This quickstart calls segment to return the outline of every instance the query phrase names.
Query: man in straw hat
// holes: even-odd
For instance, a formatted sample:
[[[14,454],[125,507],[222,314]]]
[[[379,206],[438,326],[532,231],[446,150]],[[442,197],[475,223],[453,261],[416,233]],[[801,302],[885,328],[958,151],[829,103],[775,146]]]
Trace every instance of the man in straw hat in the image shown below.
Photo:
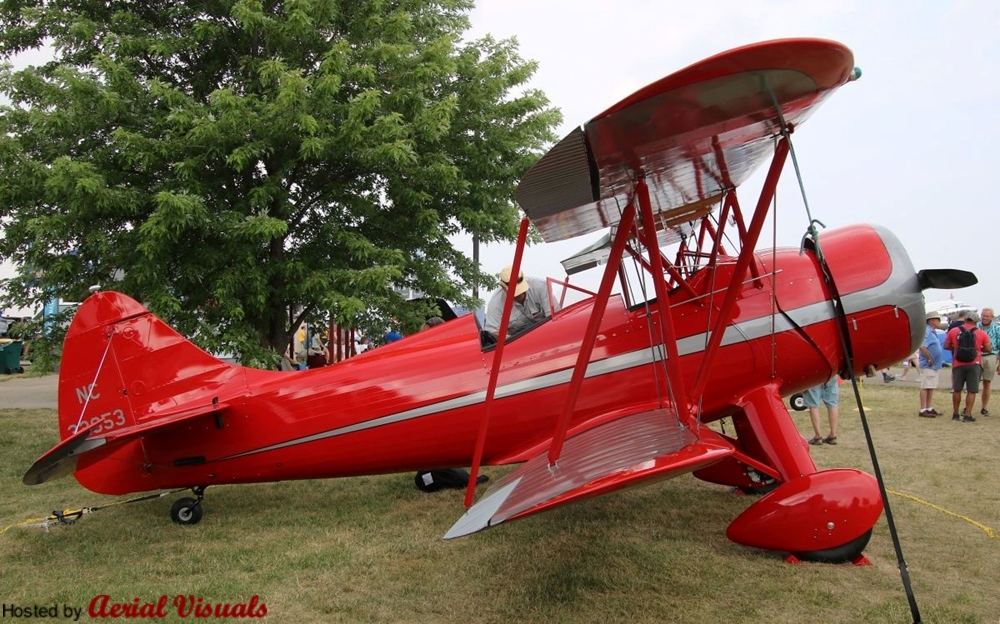
[[[934,389],[938,388],[939,372],[943,365],[944,361],[943,349],[937,335],[937,331],[943,320],[937,311],[927,312],[924,340],[918,350],[919,356],[920,406],[919,417],[933,418],[941,414],[932,407],[932,400]]]
[[[551,312],[549,292],[545,280],[525,276],[522,269],[518,275],[514,288],[514,301],[507,332],[509,336],[549,317]],[[512,266],[506,266],[499,274],[501,288],[493,294],[486,308],[485,330],[494,336],[498,336],[508,287],[511,278]]]

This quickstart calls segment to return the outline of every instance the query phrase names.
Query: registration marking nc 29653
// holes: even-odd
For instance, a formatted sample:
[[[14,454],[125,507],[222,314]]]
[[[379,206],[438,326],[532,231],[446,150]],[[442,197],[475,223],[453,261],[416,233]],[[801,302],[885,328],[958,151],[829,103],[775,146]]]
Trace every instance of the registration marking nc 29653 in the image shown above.
[[[117,408],[86,419],[81,419],[78,424],[71,424],[67,428],[72,436],[80,430],[91,426],[95,426],[92,433],[97,434],[110,431],[115,428],[120,427],[126,424],[126,418],[122,409]],[[83,405],[91,399],[99,398],[100,394],[96,392],[96,384],[88,384],[75,389],[78,402]]]

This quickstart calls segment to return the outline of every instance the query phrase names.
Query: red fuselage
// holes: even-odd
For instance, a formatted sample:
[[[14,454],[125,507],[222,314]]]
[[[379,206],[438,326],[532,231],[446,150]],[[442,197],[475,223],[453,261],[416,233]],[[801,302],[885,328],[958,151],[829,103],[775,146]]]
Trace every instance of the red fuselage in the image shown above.
[[[83,304],[67,339],[66,362],[86,350],[95,351],[76,367],[68,362],[60,388],[60,430],[65,439],[76,423],[120,408],[134,414],[135,424],[156,420],[158,411],[215,399],[230,406],[221,415],[194,420],[124,444],[105,456],[81,461],[75,477],[90,490],[111,494],[165,488],[344,476],[470,465],[484,409],[485,389],[496,352],[482,350],[476,318],[469,315],[323,369],[288,374],[224,365],[194,348],[150,314],[136,314],[137,304],[116,293],[101,293]],[[755,256],[759,278],[746,280],[703,395],[691,398],[703,423],[738,412],[744,394],[774,382],[785,396],[824,381],[847,366],[829,293],[814,253],[784,249]],[[923,334],[923,302],[911,263],[896,238],[884,230],[858,226],[823,234],[821,247],[844,303],[856,372],[897,362],[911,352]],[[550,442],[593,303],[587,299],[556,312],[551,319],[506,345],[484,451],[485,464],[520,462],[545,449]],[[627,309],[618,295],[610,299],[570,426],[571,435],[641,408],[670,402],[663,389],[662,347],[650,344],[656,301]],[[689,280],[698,296],[676,291],[670,305],[683,376],[679,383],[693,384],[733,265],[722,260],[711,270],[696,274]],[[95,395],[85,407],[80,388],[95,379],[94,364],[103,352],[114,356],[117,373],[99,376]],[[114,348],[101,346],[95,326],[120,314]]]

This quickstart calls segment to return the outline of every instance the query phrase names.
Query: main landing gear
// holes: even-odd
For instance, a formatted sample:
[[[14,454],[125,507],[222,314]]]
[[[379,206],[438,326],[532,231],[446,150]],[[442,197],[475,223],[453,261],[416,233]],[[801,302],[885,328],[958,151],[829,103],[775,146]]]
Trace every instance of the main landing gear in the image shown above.
[[[191,489],[197,498],[184,497],[178,500],[172,505],[170,513],[173,522],[183,525],[190,525],[197,524],[201,519],[203,515],[203,509],[201,505],[206,487],[207,486],[198,486]]]
[[[777,475],[772,480],[779,484],[747,507],[727,528],[727,537],[734,542],[752,547],[793,554],[799,560],[836,563],[856,560],[861,554],[883,509],[882,499],[877,481],[872,475],[853,469],[837,469],[817,470],[806,444],[791,418],[776,386],[765,386],[747,394],[733,419],[741,449],[750,458],[769,465]],[[720,465],[714,472],[697,475],[715,482],[731,483],[737,486],[763,489],[769,485],[765,475],[743,469],[735,462]]]
[[[802,561],[837,564],[856,562],[860,558],[872,535],[874,529],[870,529],[858,537],[844,544],[836,547],[820,550],[792,553],[793,556]]]

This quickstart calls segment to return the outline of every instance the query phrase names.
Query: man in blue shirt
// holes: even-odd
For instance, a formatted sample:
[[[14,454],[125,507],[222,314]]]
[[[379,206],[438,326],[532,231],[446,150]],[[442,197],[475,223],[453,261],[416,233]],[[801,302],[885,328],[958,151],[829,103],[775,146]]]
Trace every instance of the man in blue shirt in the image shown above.
[[[1000,347],[1000,324],[994,322],[994,313],[993,308],[982,308],[980,315],[981,319],[977,327],[984,331],[990,339],[991,347],[991,352],[982,354],[982,382],[981,415],[988,416],[989,412],[987,408],[990,399],[991,383],[998,371],[998,363],[997,352]]]
[[[919,416],[933,418],[940,414],[931,405],[933,392],[938,386],[939,372],[944,362],[943,350],[937,336],[937,330],[942,320],[937,312],[929,312],[926,316],[925,338],[919,349],[920,408]]]

